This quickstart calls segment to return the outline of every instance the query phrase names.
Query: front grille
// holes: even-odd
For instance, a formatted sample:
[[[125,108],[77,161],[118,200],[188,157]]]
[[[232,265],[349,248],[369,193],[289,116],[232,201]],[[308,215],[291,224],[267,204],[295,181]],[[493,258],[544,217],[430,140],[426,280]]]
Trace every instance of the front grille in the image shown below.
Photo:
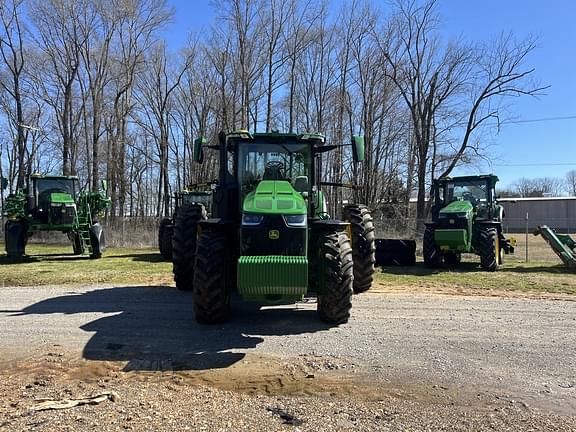
[[[442,217],[438,219],[438,227],[442,229],[463,229],[468,230],[468,219],[465,217],[447,216],[449,217]]]
[[[74,206],[52,206],[50,209],[50,223],[58,225],[72,225],[74,222],[76,212]]]
[[[242,226],[241,231],[241,255],[258,256],[268,255],[287,256],[305,256],[307,244],[307,230],[305,227],[299,228],[287,227],[281,215],[265,215],[261,223],[255,226]]]

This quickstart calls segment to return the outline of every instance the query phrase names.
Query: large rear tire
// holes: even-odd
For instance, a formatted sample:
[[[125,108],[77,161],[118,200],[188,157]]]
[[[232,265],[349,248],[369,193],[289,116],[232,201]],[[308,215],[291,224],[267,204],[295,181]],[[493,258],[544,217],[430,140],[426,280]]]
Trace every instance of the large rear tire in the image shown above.
[[[433,268],[439,267],[442,261],[442,256],[439,248],[436,243],[434,235],[434,227],[427,226],[424,233],[423,242],[423,252],[424,262],[426,266]]]
[[[9,258],[15,259],[22,258],[25,253],[27,238],[27,232],[25,223],[18,221],[7,221],[5,225],[5,249]]]
[[[351,307],[351,300],[353,293],[354,266],[352,249],[348,235],[345,231],[323,233],[319,239],[319,250],[316,262],[317,268],[314,276],[318,278],[318,304],[317,309],[320,319],[327,323],[336,325],[345,323],[349,320]]]
[[[194,275],[194,291],[193,296],[195,317],[199,323],[208,324],[214,324],[223,322],[228,318],[230,306],[230,296],[227,285],[227,258],[229,253],[226,249],[226,239],[225,234],[214,230],[207,230],[202,232],[197,241],[196,268]]]
[[[497,271],[502,263],[500,242],[497,228],[493,227],[480,229],[478,241],[478,250],[481,262],[481,268],[487,271]]]
[[[207,219],[207,215],[204,206],[197,204],[183,205],[178,211],[174,224],[174,232],[172,238],[172,256],[174,279],[178,290],[185,291],[192,291],[193,289],[195,262],[197,235],[197,226],[199,221]]]
[[[369,290],[373,280],[374,268],[376,260],[375,254],[376,250],[375,237],[375,231],[372,217],[368,208],[364,205],[349,205],[344,208],[344,219],[350,223],[351,244],[353,259],[354,284],[353,285],[354,293],[361,293]]]
[[[174,227],[171,219],[165,218],[161,220],[159,227],[158,238],[159,251],[161,255],[164,260],[168,261],[172,261],[172,240],[174,229]]]
[[[105,237],[103,228],[99,222],[95,222],[90,229],[90,240],[92,249],[92,253],[90,254],[90,258],[94,259],[98,259],[102,257],[102,253],[105,251],[106,247]]]

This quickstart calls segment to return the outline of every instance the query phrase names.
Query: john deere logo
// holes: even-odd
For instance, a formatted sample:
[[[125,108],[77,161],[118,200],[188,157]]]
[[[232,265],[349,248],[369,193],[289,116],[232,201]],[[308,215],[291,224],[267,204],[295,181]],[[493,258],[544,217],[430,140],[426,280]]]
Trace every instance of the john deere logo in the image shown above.
[[[279,231],[277,230],[270,230],[269,233],[269,239],[274,240],[279,239]]]

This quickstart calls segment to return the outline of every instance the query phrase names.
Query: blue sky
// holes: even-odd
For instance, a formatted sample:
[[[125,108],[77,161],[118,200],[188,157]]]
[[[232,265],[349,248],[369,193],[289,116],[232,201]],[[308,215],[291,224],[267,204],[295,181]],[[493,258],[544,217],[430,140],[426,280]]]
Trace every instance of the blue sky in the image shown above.
[[[513,31],[519,38],[530,34],[538,36],[538,48],[529,58],[527,64],[536,69],[535,75],[542,85],[551,85],[544,96],[538,98],[524,97],[514,100],[513,113],[517,120],[534,120],[576,116],[576,2],[565,0],[542,1],[538,0],[439,0],[438,5],[443,22],[441,33],[446,37],[461,37],[470,41],[484,41],[495,37],[502,31]],[[550,120],[506,125],[491,141],[490,157],[493,165],[467,169],[457,174],[471,174],[475,172],[494,172],[501,178],[501,188],[521,177],[564,177],[566,172],[576,168],[576,118],[564,120]],[[175,21],[165,35],[171,48],[176,50],[183,44],[189,31],[197,32],[210,27],[215,14],[209,0],[168,0],[176,9]]]

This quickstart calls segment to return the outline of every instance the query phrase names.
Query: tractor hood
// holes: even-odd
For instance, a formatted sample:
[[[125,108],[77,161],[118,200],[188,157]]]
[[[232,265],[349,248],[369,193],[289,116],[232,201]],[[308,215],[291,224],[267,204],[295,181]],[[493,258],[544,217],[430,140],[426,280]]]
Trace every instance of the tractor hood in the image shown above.
[[[263,180],[258,185],[255,191],[249,193],[246,197],[243,204],[243,210],[245,213],[264,214],[274,214],[291,215],[306,214],[307,210],[305,202],[301,194],[296,191],[288,181],[270,180]]]
[[[50,194],[50,203],[53,204],[62,204],[71,205],[75,203],[74,199],[72,197],[69,193],[61,192],[54,192]]]
[[[458,200],[452,202],[445,207],[440,210],[440,215],[448,215],[457,213],[462,214],[466,214],[472,212],[474,206],[469,201],[465,200]]]

